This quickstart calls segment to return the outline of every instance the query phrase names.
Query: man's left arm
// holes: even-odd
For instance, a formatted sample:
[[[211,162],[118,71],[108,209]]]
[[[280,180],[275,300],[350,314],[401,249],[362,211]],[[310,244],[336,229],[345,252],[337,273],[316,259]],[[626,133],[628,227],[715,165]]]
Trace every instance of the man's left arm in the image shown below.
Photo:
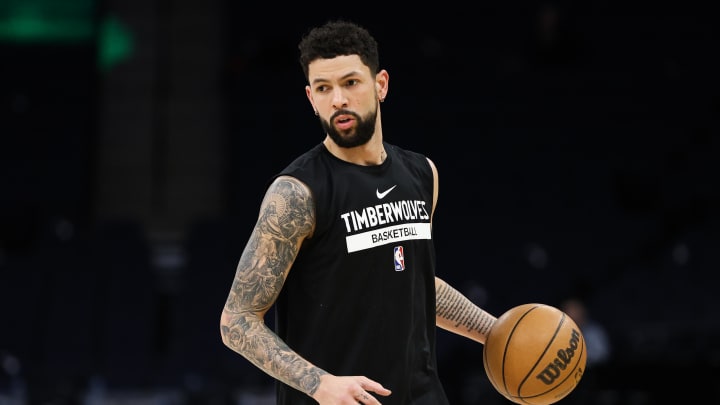
[[[436,325],[441,328],[484,344],[489,332],[497,318],[479,307],[457,290],[441,279],[437,277],[435,279],[436,303]]]

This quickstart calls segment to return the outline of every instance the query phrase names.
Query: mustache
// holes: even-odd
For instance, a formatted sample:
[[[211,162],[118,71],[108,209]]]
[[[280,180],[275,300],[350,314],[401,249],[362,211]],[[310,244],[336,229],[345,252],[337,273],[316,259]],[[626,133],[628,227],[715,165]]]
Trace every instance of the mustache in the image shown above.
[[[330,121],[334,121],[339,115],[351,115],[357,119],[360,120],[361,118],[358,114],[354,112],[349,110],[341,109],[332,114],[330,118]]]

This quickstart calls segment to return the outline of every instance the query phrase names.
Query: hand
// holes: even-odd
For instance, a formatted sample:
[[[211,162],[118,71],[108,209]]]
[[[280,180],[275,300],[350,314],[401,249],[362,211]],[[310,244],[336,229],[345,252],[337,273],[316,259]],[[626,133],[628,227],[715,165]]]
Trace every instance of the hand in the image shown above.
[[[315,393],[312,397],[322,405],[379,405],[381,404],[371,393],[383,396],[389,396],[392,392],[381,385],[381,384],[363,376],[346,376],[340,377],[327,374],[321,377],[320,385]]]

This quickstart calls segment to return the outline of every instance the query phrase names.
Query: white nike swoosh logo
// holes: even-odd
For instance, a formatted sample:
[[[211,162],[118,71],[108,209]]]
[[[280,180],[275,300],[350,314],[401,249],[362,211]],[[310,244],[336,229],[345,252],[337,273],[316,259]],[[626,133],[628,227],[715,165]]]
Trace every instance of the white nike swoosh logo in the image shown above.
[[[383,192],[380,192],[377,188],[376,191],[376,195],[378,199],[382,199],[396,187],[396,185],[393,186]]]

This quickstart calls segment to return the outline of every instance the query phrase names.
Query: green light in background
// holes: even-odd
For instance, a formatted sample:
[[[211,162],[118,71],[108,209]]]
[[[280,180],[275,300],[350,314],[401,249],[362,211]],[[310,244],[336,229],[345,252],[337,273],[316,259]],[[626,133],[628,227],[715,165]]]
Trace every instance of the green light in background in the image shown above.
[[[0,42],[19,44],[75,44],[80,43],[97,44],[97,63],[100,70],[107,71],[120,62],[130,57],[134,50],[133,38],[129,29],[117,18],[111,15],[98,22],[95,13],[95,0],[0,0]]]
[[[0,5],[0,41],[21,43],[78,42],[93,40],[94,35],[94,22],[95,0],[1,0]]]
[[[128,58],[134,50],[133,39],[128,29],[114,16],[109,16],[100,24],[98,43],[98,63],[100,70],[107,71],[120,62]]]

